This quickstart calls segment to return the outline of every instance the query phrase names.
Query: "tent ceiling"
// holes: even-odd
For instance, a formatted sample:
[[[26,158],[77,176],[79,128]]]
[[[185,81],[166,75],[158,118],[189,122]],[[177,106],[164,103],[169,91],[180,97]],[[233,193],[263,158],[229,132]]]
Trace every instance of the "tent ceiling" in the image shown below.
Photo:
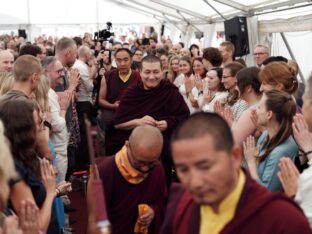
[[[278,12],[282,10],[286,12],[290,9],[301,7],[300,14],[311,14],[311,11],[304,11],[307,7],[312,6],[312,0],[211,0],[193,0],[189,1],[171,0],[91,0],[87,1],[83,0],[53,0],[53,2],[45,0],[29,0],[25,1],[15,0],[5,1],[0,8],[0,14],[7,14],[16,17],[14,20],[7,17],[0,21],[0,25],[7,24],[42,24],[90,24],[103,23],[110,21],[116,24],[124,23],[133,24],[145,23],[148,24],[167,21],[173,23],[183,22],[200,23],[205,24],[230,18],[237,15],[244,15],[249,16],[266,14]],[[19,22],[16,18],[20,19]]]

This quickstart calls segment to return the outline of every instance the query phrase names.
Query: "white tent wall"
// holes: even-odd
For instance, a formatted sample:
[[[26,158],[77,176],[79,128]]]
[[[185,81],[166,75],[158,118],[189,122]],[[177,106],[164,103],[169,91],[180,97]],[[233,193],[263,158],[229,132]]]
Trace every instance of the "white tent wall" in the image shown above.
[[[284,34],[292,50],[296,60],[299,65],[302,72],[306,80],[310,74],[312,70],[310,56],[311,58],[312,50],[311,46],[312,38],[312,31],[304,31],[302,32],[289,32]],[[280,55],[290,59],[291,57],[286,47],[284,42],[281,37],[280,33],[272,33],[272,47],[271,54],[276,56]]]

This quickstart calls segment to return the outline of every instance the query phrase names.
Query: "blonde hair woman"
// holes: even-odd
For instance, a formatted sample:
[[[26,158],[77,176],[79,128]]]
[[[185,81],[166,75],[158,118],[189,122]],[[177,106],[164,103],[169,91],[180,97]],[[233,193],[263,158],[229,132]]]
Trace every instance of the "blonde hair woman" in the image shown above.
[[[14,82],[14,77],[12,73],[4,72],[0,72],[0,96],[4,95],[6,93],[12,89]]]

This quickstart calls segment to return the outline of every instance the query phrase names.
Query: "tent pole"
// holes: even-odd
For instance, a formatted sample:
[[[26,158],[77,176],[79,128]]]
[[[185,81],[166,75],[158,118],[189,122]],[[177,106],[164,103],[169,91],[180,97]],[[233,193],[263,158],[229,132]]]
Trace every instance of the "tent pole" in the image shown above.
[[[280,32],[280,34],[286,47],[287,47],[287,49],[290,55],[292,60],[296,61],[295,57],[287,40],[283,32]],[[298,69],[298,70],[300,78],[303,84],[305,84],[305,80],[301,70],[299,66]]]
[[[164,18],[171,24],[179,30],[181,31],[181,33],[185,34],[185,32],[180,28],[176,25],[177,24],[173,22],[163,13]]]
[[[28,32],[29,37],[28,40],[31,41],[32,39],[31,30],[30,15],[30,0],[27,0],[27,18]]]
[[[187,20],[182,14],[179,10],[175,11],[182,17],[187,24],[192,26],[195,30],[200,31],[202,30],[200,30],[192,23]]]
[[[96,0],[96,31],[99,32],[99,0]]]
[[[227,20],[215,7],[206,0],[202,0],[209,6],[219,15],[225,20]]]

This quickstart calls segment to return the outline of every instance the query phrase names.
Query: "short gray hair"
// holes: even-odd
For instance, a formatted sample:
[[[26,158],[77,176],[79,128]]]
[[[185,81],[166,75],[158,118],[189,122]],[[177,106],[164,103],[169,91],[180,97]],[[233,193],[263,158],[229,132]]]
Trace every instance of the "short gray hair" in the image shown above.
[[[70,38],[66,37],[61,38],[58,42],[57,42],[55,50],[56,54],[58,54],[66,50],[75,46],[76,44],[74,40]]]
[[[256,48],[257,47],[262,47],[266,52],[266,53],[270,54],[270,52],[268,46],[262,44],[258,44],[254,47]]]
[[[45,72],[47,69],[50,65],[51,64],[55,65],[54,64],[56,63],[57,59],[55,56],[49,56],[45,57],[45,58],[41,60],[41,64]]]

